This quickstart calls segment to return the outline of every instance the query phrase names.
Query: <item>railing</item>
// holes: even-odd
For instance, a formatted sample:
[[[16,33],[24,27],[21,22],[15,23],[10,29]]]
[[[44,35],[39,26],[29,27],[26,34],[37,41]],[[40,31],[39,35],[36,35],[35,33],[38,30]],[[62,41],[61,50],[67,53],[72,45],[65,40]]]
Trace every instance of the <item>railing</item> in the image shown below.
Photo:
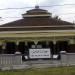
[[[26,61],[24,62],[22,61],[22,55],[21,54],[0,54],[0,66],[13,66],[13,65],[29,65],[29,64],[34,65],[34,64],[41,64],[42,62],[46,64],[50,64],[50,65],[58,65],[58,66],[62,66],[65,65],[66,66],[66,65],[75,65],[75,53],[66,53],[66,52],[65,53],[60,53],[61,59],[60,60],[48,60],[46,61],[47,60],[39,61],[39,60],[36,60],[34,61],[32,60],[32,61]],[[49,61],[47,62],[47,61]]]
[[[0,54],[0,65],[20,65],[22,62],[22,55],[10,54]]]

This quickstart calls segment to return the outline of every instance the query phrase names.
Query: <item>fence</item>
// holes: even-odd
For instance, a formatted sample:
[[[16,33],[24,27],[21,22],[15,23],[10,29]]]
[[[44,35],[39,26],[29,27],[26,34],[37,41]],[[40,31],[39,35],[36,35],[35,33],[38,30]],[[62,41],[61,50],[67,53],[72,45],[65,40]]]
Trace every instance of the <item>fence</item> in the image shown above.
[[[34,60],[30,60],[23,62],[22,59],[22,55],[14,54],[0,54],[0,65],[3,66],[10,66],[13,65],[11,66],[15,65],[19,65],[22,66],[20,65],[24,66],[22,65],[36,66],[40,65],[41,67],[41,65],[44,66],[45,65],[46,66],[47,64],[48,68],[50,66],[64,66],[71,65],[75,65],[75,53],[70,53],[62,52],[60,53],[61,59],[59,60],[51,60],[53,59],[49,60],[39,60],[41,61],[37,60],[33,61]],[[49,66],[48,67],[48,65],[49,65]]]
[[[64,52],[66,53],[61,52],[60,56],[61,54],[61,61],[62,65],[75,65],[75,53],[68,53]]]
[[[0,65],[18,65],[22,63],[22,60],[21,55],[11,54],[0,54]]]

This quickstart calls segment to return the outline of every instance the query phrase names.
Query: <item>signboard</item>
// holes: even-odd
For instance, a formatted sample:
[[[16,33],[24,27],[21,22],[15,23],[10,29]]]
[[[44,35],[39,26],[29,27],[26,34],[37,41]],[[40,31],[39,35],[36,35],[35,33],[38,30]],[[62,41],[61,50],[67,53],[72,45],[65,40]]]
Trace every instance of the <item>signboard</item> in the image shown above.
[[[50,49],[29,49],[29,57],[32,58],[51,58],[51,54]]]

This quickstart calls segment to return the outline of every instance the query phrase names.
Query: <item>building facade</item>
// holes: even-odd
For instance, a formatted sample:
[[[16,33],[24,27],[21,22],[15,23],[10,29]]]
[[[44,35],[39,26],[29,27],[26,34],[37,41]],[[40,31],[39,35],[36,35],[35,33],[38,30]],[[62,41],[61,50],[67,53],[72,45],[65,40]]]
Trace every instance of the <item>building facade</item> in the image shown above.
[[[25,58],[24,59],[53,58],[53,55],[59,55],[60,54],[60,51],[66,51],[67,53],[74,53],[75,52],[75,28],[73,23],[68,22],[61,20],[60,18],[58,18],[58,16],[55,17],[52,17],[52,13],[50,13],[47,10],[40,9],[39,6],[35,6],[35,8],[34,9],[32,9],[26,12],[26,13],[22,14],[23,17],[23,19],[15,21],[10,23],[8,23],[1,26],[0,26],[0,54],[21,54],[24,55]],[[48,52],[46,56],[46,52]],[[33,54],[31,54],[32,52]],[[49,55],[48,53],[50,53]],[[48,57],[46,57],[48,55]],[[33,57],[32,57],[33,56]]]

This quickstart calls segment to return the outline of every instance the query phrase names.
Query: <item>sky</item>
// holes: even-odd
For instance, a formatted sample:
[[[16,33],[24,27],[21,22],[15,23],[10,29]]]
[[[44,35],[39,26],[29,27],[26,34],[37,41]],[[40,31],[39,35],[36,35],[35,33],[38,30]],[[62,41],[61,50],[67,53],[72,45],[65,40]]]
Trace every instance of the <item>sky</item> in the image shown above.
[[[6,23],[21,19],[22,19],[22,15],[20,14],[24,14],[27,10],[32,9],[36,6],[34,5],[39,5],[41,9],[45,9],[49,11],[49,12],[53,14],[53,18],[55,16],[59,16],[60,19],[61,17],[61,19],[66,21],[73,22],[75,23],[75,0],[1,0],[0,3],[0,18],[1,16],[0,21],[0,25]],[[23,8],[21,9],[9,9],[11,8]],[[60,6],[61,5],[63,6]]]

